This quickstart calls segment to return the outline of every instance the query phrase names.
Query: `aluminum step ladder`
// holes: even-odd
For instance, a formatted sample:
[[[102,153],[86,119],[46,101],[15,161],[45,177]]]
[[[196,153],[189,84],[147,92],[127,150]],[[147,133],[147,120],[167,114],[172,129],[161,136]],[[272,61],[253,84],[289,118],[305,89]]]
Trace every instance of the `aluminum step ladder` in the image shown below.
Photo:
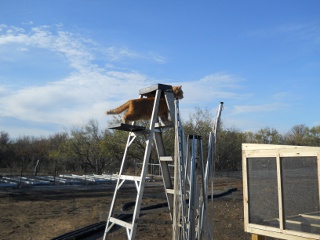
[[[202,137],[197,135],[190,135],[183,141],[185,142],[181,153],[185,156],[180,158],[180,162],[178,167],[179,169],[175,178],[181,184],[176,187],[175,206],[175,220],[173,230],[173,239],[182,240],[189,240],[202,239],[203,229],[203,213],[202,209],[205,196],[204,189],[204,175],[205,175],[202,140]]]
[[[144,189],[148,169],[148,165],[151,153],[153,142],[156,147],[158,157],[160,164],[164,186],[171,218],[172,220],[173,208],[173,185],[169,168],[169,163],[173,163],[173,159],[172,156],[167,156],[166,154],[162,136],[163,129],[167,127],[174,127],[175,115],[175,107],[172,86],[168,85],[158,84],[157,85],[142,89],[139,92],[141,98],[145,96],[149,97],[154,95],[154,104],[149,126],[148,128],[140,126],[125,124],[120,124],[110,128],[113,129],[128,131],[129,133],[119,173],[118,174],[117,181],[112,202],[110,208],[103,239],[106,240],[111,229],[116,226],[125,228],[127,239],[135,239]],[[127,182],[133,182],[136,189],[135,204],[131,219],[127,221],[120,219],[121,214],[117,214],[115,207],[117,203],[117,196],[120,189]],[[144,135],[145,139],[145,150],[142,165],[141,173],[138,175],[126,175],[124,172],[125,165],[128,160],[128,149],[138,135]],[[171,126],[160,124],[157,115],[161,98],[165,98],[172,122]]]
[[[204,160],[202,141],[202,137],[197,135],[191,135],[185,136],[182,126],[179,111],[178,101],[176,101],[176,115],[175,128],[176,132],[175,145],[175,157],[174,194],[173,233],[173,240],[213,240],[213,235],[211,230],[213,226],[209,226],[207,209],[208,203],[207,199],[209,191],[208,187],[210,177],[212,181],[211,192],[213,196],[213,170],[216,151],[217,134],[223,103],[220,103],[212,131],[209,135],[209,143],[207,161]]]

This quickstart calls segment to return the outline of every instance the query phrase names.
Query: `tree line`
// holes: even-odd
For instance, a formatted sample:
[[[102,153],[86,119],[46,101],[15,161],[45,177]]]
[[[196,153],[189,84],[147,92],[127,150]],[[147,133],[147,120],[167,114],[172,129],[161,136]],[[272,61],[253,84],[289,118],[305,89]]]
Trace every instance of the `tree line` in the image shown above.
[[[2,173],[13,174],[44,174],[55,175],[63,173],[74,173],[85,174],[94,173],[98,174],[105,173],[114,173],[118,171],[121,163],[128,135],[128,132],[100,128],[96,120],[91,120],[82,127],[71,129],[69,133],[65,132],[56,133],[48,137],[39,137],[25,136],[12,140],[6,131],[0,131],[0,167]],[[303,124],[293,126],[287,133],[281,134],[275,128],[266,127],[255,132],[242,132],[236,128],[225,128],[221,120],[218,133],[216,171],[234,171],[241,170],[241,143],[285,144],[289,145],[320,146],[320,125],[310,128]],[[214,120],[209,111],[197,108],[187,121],[183,121],[183,126],[185,134],[195,134],[203,137],[204,154],[207,150],[209,133],[212,129]],[[137,163],[143,159],[144,149],[144,141],[143,136],[133,142],[128,153],[128,157]],[[174,129],[172,128],[163,133],[164,144],[168,155],[173,155],[174,147]],[[156,152],[154,149],[151,154],[151,163],[158,163]],[[122,119],[116,116],[109,124],[118,123]],[[135,166],[125,166],[129,169]]]

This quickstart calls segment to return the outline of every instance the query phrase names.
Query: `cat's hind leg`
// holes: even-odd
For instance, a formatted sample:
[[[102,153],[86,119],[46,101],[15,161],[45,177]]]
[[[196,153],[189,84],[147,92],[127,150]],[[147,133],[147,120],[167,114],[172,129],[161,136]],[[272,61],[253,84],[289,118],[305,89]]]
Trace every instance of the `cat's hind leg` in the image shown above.
[[[138,120],[137,117],[132,113],[128,113],[127,111],[127,113],[123,115],[123,121],[125,124],[129,124],[134,121]]]

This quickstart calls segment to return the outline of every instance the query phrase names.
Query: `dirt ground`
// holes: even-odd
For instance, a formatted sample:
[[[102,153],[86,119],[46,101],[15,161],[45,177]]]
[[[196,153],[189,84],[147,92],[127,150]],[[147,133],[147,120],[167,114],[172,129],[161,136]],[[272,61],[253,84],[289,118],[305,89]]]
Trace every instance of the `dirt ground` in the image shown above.
[[[0,189],[0,239],[4,240],[9,239],[14,239],[42,240],[51,239],[70,231],[98,222],[100,218],[100,213],[104,212],[108,212],[113,195],[114,188],[114,184],[101,184],[103,185],[75,186],[35,187],[15,189]],[[211,202],[208,210],[209,218],[209,222],[213,229],[214,239],[219,240],[247,240],[251,239],[251,235],[243,231],[243,225],[242,179],[238,177],[217,177],[215,180],[215,191],[222,191],[229,188],[237,188],[237,190],[230,195],[215,199]],[[142,224],[138,225],[136,239],[172,239],[172,227],[168,222],[170,219],[168,208],[162,208],[149,212],[141,217],[144,221]],[[161,183],[148,183],[145,188],[143,200],[143,205],[151,205],[166,202],[164,191]],[[111,239],[125,239],[122,231],[115,231],[109,235]],[[135,188],[129,185],[126,189],[126,193],[130,195],[134,194]],[[126,196],[122,196],[121,202],[126,202]],[[148,225],[146,222],[152,222]]]

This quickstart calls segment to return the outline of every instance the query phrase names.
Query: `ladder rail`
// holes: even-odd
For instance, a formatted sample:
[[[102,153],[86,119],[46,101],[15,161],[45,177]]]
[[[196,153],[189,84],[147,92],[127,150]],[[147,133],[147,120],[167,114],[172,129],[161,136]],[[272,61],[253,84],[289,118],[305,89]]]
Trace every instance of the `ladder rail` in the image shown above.
[[[205,168],[204,161],[203,148],[202,141],[200,141],[200,147],[199,145],[200,151],[201,170],[201,172],[202,196],[201,200],[200,198],[199,208],[198,229],[198,239],[202,239],[203,229],[204,225],[205,215],[207,212],[207,197],[205,189]]]
[[[110,209],[108,216],[108,217],[104,234],[103,239],[106,240],[107,238],[107,233],[110,231],[114,224],[111,219],[113,215],[115,203],[116,202],[118,190],[119,190],[125,181],[126,180],[122,180],[120,177],[122,174],[124,167],[125,161],[127,157],[128,151],[128,147],[131,145],[132,141],[131,142],[132,136],[133,135],[129,134],[127,140],[127,142],[122,161],[116,184],[116,185],[113,198],[111,202]]]
[[[186,182],[185,169],[186,165],[185,160],[185,145],[184,138],[185,140],[183,129],[181,123],[179,107],[179,100],[175,100],[175,133],[176,131],[175,138],[175,168],[174,179],[175,183],[174,184],[175,188],[174,203],[174,211],[173,232],[173,236],[172,234],[174,240],[179,239],[186,239],[187,232],[186,211]]]
[[[221,115],[221,113],[223,109],[223,102],[220,102],[217,113],[217,115],[212,128],[212,132],[210,132],[209,139],[208,158],[207,156],[206,171],[205,178],[206,182],[205,187],[206,187],[206,191],[208,194],[209,183],[209,179],[211,176],[211,194],[213,194],[214,177],[213,175],[215,170],[216,152],[217,137],[218,131]],[[211,198],[211,201],[213,201],[213,198]]]
[[[191,239],[195,239],[195,227],[194,229],[195,223],[195,210],[194,205],[195,207],[195,201],[197,185],[196,173],[197,155],[197,150],[196,152],[197,146],[197,142],[195,136],[196,135],[192,135],[192,139],[191,137],[192,143],[191,147],[192,151],[191,159],[190,174],[190,188],[189,198],[188,219],[188,225],[189,223],[188,232],[188,239],[193,240]]]
[[[151,152],[152,143],[154,136],[154,130],[155,124],[157,120],[157,114],[159,106],[161,91],[157,89],[154,101],[154,103],[149,130],[150,130],[148,138],[146,141],[146,148],[144,156],[142,169],[141,176],[141,180],[138,193],[137,194],[136,202],[135,207],[133,214],[132,220],[133,224],[134,222],[132,230],[130,234],[130,239],[134,239],[136,233],[137,225],[138,224],[135,224],[136,220],[139,218],[141,202],[142,202],[143,191],[144,191],[145,180],[148,168],[148,164]]]
[[[174,97],[172,92],[165,91],[164,94],[165,98],[168,108],[171,120],[173,123],[174,126],[175,124],[175,111],[176,109],[175,104]]]

